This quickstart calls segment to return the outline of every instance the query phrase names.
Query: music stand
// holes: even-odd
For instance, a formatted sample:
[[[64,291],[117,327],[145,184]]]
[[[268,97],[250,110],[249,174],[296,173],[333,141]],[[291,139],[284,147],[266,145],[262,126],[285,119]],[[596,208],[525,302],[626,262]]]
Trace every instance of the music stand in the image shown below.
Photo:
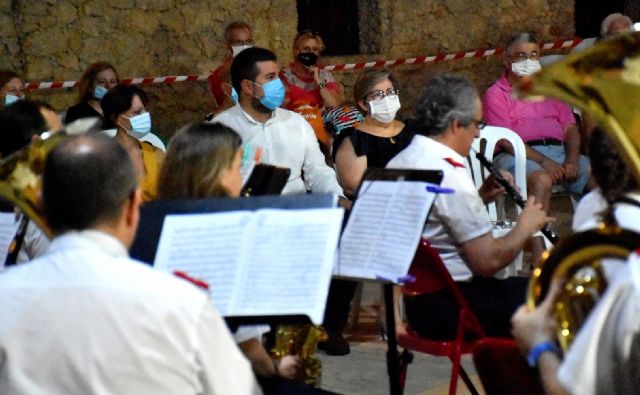
[[[398,345],[396,336],[393,295],[393,288],[395,284],[393,279],[386,281],[380,278],[378,281],[382,282],[385,308],[387,332],[387,368],[389,379],[389,383],[390,393],[394,395],[403,393],[400,381],[400,373],[401,365],[411,362],[412,356],[411,354],[404,353],[400,355],[397,349]],[[437,193],[441,191],[437,187],[442,180],[443,174],[441,170],[390,169],[380,169],[372,168],[366,170],[364,174],[360,185],[358,189],[358,195],[363,191],[363,184],[368,181],[413,181],[426,182],[433,185],[432,191]]]
[[[276,166],[264,164],[256,164],[253,168],[252,172],[248,180],[242,189],[240,195],[244,197],[252,196],[275,195],[280,195],[288,180],[291,172],[289,168],[278,167]]]
[[[135,239],[130,250],[131,257],[150,265],[154,262],[164,221],[166,215],[177,214],[212,213],[234,211],[253,211],[266,208],[286,209],[325,208],[335,207],[337,199],[333,194],[302,194],[298,195],[274,196],[262,196],[246,198],[223,198],[153,201],[141,206],[140,220]],[[309,318],[305,315],[276,315],[274,316],[258,316],[224,317],[229,327],[234,328],[239,325],[261,323],[276,324],[309,322]]]

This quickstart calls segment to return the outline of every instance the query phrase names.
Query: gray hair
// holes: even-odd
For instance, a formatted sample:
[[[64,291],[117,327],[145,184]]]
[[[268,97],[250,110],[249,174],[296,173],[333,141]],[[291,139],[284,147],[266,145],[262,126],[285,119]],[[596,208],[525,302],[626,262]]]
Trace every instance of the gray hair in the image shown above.
[[[628,31],[633,31],[633,23],[631,19],[627,16],[620,13],[614,13],[609,15],[602,21],[600,33],[601,37],[605,37],[610,35],[610,28],[614,21],[618,20],[622,20],[627,23],[629,27]]]
[[[442,134],[456,119],[463,127],[471,124],[475,117],[478,109],[477,105],[478,91],[474,84],[463,76],[454,74],[445,74],[434,77],[426,86],[416,106],[416,110],[413,117],[409,122],[410,126],[418,133],[427,136],[434,136]]]
[[[521,32],[517,33],[511,37],[507,44],[505,53],[508,55],[512,55],[511,51],[515,45],[525,43],[525,44],[529,43],[538,44],[538,39],[535,33],[530,31]]]

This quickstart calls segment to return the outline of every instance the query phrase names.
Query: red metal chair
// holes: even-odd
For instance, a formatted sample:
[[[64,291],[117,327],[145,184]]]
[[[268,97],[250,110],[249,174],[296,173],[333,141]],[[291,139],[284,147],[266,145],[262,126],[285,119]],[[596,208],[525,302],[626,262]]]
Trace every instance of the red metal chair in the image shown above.
[[[493,395],[509,395],[515,393],[526,395],[536,395],[545,394],[536,369],[529,366],[518,350],[514,340],[510,339],[484,338],[478,342],[473,352],[474,364],[486,393]]]
[[[404,295],[414,296],[446,290],[450,291],[460,307],[457,330],[452,340],[438,340],[421,337],[413,331],[408,323],[396,322],[396,331],[399,345],[410,350],[436,356],[446,356],[452,361],[452,370],[449,388],[449,394],[456,394],[458,376],[460,376],[472,394],[478,393],[473,384],[461,365],[461,355],[472,353],[478,340],[486,335],[473,312],[469,309],[468,304],[438,254],[426,240],[421,240],[410,269],[410,274],[416,278],[415,282],[404,285],[401,290]],[[407,364],[402,365],[400,375],[401,384],[403,388],[405,383]],[[398,308],[398,303],[394,303],[395,307]],[[433,325],[438,325],[436,320]]]

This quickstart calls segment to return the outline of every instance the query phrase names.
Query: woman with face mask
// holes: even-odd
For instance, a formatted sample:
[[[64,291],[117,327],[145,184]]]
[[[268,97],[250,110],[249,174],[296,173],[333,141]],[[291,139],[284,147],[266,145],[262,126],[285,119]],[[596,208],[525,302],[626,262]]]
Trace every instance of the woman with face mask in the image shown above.
[[[283,107],[301,114],[312,126],[324,152],[328,154],[328,148],[331,143],[331,136],[324,128],[322,118],[323,111],[328,108],[340,105],[344,100],[342,86],[334,78],[329,71],[319,70],[318,65],[319,56],[324,49],[324,43],[319,34],[308,31],[302,31],[295,39],[293,45],[293,53],[294,61],[288,68],[283,70],[280,76],[286,88],[286,95]]]
[[[119,82],[118,74],[115,68],[109,63],[101,61],[91,64],[86,70],[78,82],[78,87],[79,99],[77,104],[67,109],[65,117],[65,123],[68,124],[73,122],[78,119],[90,117],[103,117],[103,111],[100,102],[108,90],[116,86]]]
[[[8,70],[0,70],[0,109],[16,102],[16,101],[25,99],[25,86],[20,76],[15,72]]]
[[[150,134],[151,126],[151,116],[147,109],[148,103],[147,96],[143,90],[133,85],[117,85],[106,93],[101,102],[104,114],[103,129],[109,129],[116,128],[114,137],[128,152],[138,173],[144,202],[155,199],[157,192],[157,182],[159,170],[164,158],[164,151],[141,139]]]
[[[363,72],[354,85],[354,99],[359,110],[364,113],[364,120],[352,127],[346,128],[334,137],[333,150],[333,156],[339,180],[347,196],[354,196],[365,170],[369,167],[384,168],[389,161],[409,144],[413,135],[402,122],[395,119],[397,112],[400,108],[399,94],[393,75],[386,69],[371,69]]]

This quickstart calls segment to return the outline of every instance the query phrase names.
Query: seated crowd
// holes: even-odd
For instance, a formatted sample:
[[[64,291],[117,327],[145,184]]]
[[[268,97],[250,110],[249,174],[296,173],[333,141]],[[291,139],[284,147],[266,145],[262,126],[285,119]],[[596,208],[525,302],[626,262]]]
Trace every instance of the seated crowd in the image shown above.
[[[282,70],[273,51],[253,46],[253,31],[247,23],[235,21],[224,30],[227,58],[209,79],[216,107],[206,123],[192,122],[176,132],[166,146],[153,132],[148,95],[138,85],[122,85],[115,67],[106,61],[91,64],[79,80],[79,101],[59,118],[47,104],[26,99],[23,79],[12,71],[0,71],[0,154],[3,159],[27,145],[66,126],[84,128],[92,133],[68,137],[48,154],[44,168],[41,202],[53,239],[15,208],[20,225],[0,276],[0,393],[244,393],[275,392],[268,379],[293,380],[302,368],[296,355],[273,360],[262,343],[269,326],[241,326],[232,334],[207,295],[186,282],[130,259],[127,252],[136,234],[141,205],[152,200],[239,197],[243,182],[241,173],[246,157],[291,170],[282,194],[331,193],[339,197],[339,204],[348,211],[367,168],[434,169],[443,171],[442,186],[456,192],[437,196],[422,233],[436,250],[488,336],[517,339],[525,355],[535,353],[547,390],[560,393],[577,388],[610,388],[617,379],[624,390],[639,383],[616,366],[611,377],[593,380],[596,362],[589,353],[597,346],[581,339],[581,349],[566,355],[566,363],[539,347],[551,341],[550,307],[556,294],[552,291],[538,310],[522,308],[529,279],[525,277],[495,278],[530,242],[534,267],[544,247],[531,237],[554,218],[549,214],[553,186],[563,186],[577,202],[588,192],[576,211],[576,229],[595,227],[602,211],[633,231],[638,203],[637,186],[604,132],[597,128],[589,130],[589,142],[581,142],[581,132],[570,107],[557,100],[526,101],[513,98],[513,86],[540,69],[541,48],[533,32],[516,33],[506,46],[503,73],[482,97],[473,82],[457,74],[436,75],[427,83],[409,118],[400,121],[401,95],[399,80],[387,69],[363,70],[353,88],[353,103],[346,103],[344,88],[330,73],[317,67],[325,44],[318,34],[303,30],[293,41],[294,63]],[[510,232],[495,238],[486,205],[505,193],[503,187],[490,175],[478,190],[469,172],[466,157],[485,124],[510,128],[526,143],[527,202]],[[457,327],[457,307],[449,292],[404,297],[407,321],[420,336],[449,340]],[[343,336],[357,282],[334,278],[330,285],[323,324],[329,339],[318,346],[330,355],[347,355],[351,348]],[[637,269],[629,267],[610,280],[629,305],[601,310],[598,323],[613,317],[636,329]],[[495,162],[504,178],[511,182],[515,164],[510,144],[499,145]],[[637,355],[637,337],[617,327],[589,329],[598,336],[616,332]],[[591,160],[580,152],[581,145],[588,145]],[[589,367],[581,370],[577,360],[588,359]],[[609,304],[617,302],[615,293],[606,297]]]

